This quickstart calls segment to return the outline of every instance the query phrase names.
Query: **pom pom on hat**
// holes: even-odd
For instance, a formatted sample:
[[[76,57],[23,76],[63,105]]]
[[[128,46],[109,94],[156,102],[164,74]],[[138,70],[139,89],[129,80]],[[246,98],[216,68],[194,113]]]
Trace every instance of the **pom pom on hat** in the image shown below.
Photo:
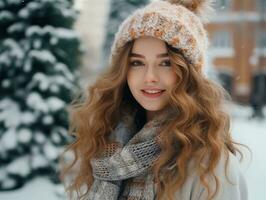
[[[213,4],[214,3],[213,0],[163,0],[172,4],[181,5],[185,7],[197,15],[201,20],[201,21],[205,23],[209,21],[209,16],[213,14],[214,13]]]

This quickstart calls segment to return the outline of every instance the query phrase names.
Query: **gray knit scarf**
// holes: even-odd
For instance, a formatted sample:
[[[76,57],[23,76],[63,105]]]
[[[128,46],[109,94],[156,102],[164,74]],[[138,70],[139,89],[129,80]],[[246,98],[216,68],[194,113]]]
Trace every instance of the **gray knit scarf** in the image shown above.
[[[110,136],[110,138],[114,142],[106,147],[106,149],[98,156],[91,160],[91,164],[93,172],[94,181],[91,187],[90,187],[88,195],[86,199],[91,200],[120,200],[124,199],[145,200],[151,200],[155,199],[155,191],[156,189],[154,184],[153,175],[149,169],[159,156],[161,150],[156,141],[158,134],[161,122],[158,120],[152,120],[145,124],[143,128],[135,134],[134,132],[134,128],[128,126],[124,123],[120,123]]]

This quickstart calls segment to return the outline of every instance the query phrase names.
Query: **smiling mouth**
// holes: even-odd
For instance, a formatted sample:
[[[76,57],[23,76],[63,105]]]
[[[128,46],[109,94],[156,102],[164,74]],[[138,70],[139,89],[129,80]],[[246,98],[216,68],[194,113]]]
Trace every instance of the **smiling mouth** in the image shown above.
[[[141,90],[141,92],[142,92],[144,96],[151,98],[156,98],[161,96],[165,91],[166,90]]]

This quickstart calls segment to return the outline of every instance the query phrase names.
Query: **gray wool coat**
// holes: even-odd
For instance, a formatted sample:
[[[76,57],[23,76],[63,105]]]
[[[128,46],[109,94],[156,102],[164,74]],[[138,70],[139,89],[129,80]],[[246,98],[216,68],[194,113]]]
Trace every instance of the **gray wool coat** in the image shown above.
[[[215,174],[218,176],[220,183],[220,189],[214,199],[215,200],[248,200],[248,193],[247,184],[244,176],[241,170],[240,165],[238,159],[234,155],[230,153],[229,156],[229,161],[226,176],[224,168],[225,161],[225,157],[223,156],[220,161],[215,170]],[[199,178],[196,173],[192,173],[187,180],[181,189],[175,194],[176,200],[207,200],[207,191],[200,182]],[[211,179],[207,179],[212,187],[214,184],[214,180],[210,178]]]

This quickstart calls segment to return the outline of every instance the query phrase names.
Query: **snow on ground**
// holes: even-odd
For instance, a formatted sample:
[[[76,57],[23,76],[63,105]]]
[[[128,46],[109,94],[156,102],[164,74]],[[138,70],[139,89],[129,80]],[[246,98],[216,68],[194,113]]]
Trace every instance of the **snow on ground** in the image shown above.
[[[23,188],[16,191],[8,192],[0,192],[0,200],[64,200],[67,198],[62,198],[62,196],[58,195],[58,191],[60,191],[62,187],[59,185],[56,186],[52,184],[51,183],[47,178],[36,178],[29,183],[24,186]]]
[[[266,189],[265,185],[266,175],[266,155],[265,157],[266,149],[266,119],[262,120],[252,119],[248,119],[252,112],[250,108],[248,107],[235,106],[232,115],[232,130],[233,138],[237,141],[248,146],[252,154],[245,150],[245,156],[244,161],[242,165],[244,174],[247,180],[249,192],[249,200],[266,200]],[[264,114],[266,117],[266,109],[264,109]]]
[[[249,200],[266,200],[266,190],[265,186],[266,174],[266,161],[265,157],[266,147],[266,119],[261,121],[254,119],[248,119],[251,114],[251,108],[237,105],[233,105],[230,110],[232,117],[232,130],[233,138],[237,141],[242,143],[248,146],[252,153],[252,158],[249,154],[247,150],[244,151],[245,155],[245,159],[242,165],[243,172],[247,180],[249,192]],[[36,178],[25,186],[25,187],[19,190],[10,192],[0,192],[0,200],[60,200],[67,199],[59,195],[58,195],[62,189],[59,185],[59,188],[53,185],[45,178]],[[266,109],[264,109],[264,113],[266,116]]]

